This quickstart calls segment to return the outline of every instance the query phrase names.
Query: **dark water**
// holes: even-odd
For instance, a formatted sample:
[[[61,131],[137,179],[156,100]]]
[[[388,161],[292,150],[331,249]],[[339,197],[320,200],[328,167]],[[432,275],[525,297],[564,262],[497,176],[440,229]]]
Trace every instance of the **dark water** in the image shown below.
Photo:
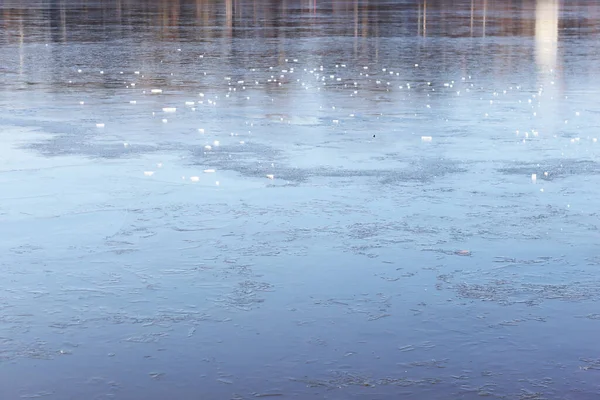
[[[600,235],[599,231],[600,137],[600,5],[594,1],[320,1],[2,0],[0,8],[0,399],[245,399],[265,397],[335,399],[596,399],[600,397]]]

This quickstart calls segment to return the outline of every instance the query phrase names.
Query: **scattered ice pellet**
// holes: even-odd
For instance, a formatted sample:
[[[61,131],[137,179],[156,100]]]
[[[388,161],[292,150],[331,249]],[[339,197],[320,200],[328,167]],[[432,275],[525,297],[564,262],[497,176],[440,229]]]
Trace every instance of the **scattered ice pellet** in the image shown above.
[[[100,74],[104,74],[104,71],[100,71]]]
[[[214,173],[217,171],[214,169],[206,169],[202,172],[207,173]]]
[[[171,113],[176,112],[176,108],[174,107],[165,107],[161,110],[164,112],[166,112]]]
[[[547,177],[548,177],[549,173],[546,171],[545,173],[544,171],[544,176]]]
[[[212,146],[208,145],[207,144],[204,148],[207,150],[212,150]]]
[[[80,105],[84,105],[86,103],[84,101],[80,101],[79,103]]]
[[[162,123],[168,123],[168,120],[166,119],[162,119]]]
[[[132,104],[136,104],[138,102],[135,100],[133,100],[128,103]]]
[[[205,134],[203,133],[205,133],[205,129],[201,128],[198,129],[199,133]]]
[[[134,74],[139,75],[140,73],[140,71],[135,71]]]
[[[245,141],[240,141],[239,143],[243,145],[244,143],[245,145]]]
[[[158,94],[162,93],[162,89],[151,89],[151,93],[154,94]]]
[[[592,140],[593,142],[597,142],[598,139],[597,138],[593,138]]]
[[[339,120],[333,120],[332,122],[335,124],[339,124]]]
[[[191,179],[190,180],[193,182],[197,182],[201,179],[197,176],[193,176],[189,178]]]
[[[534,183],[537,179],[537,174],[532,174],[531,177],[531,179]]]
[[[163,164],[164,163],[157,163],[157,167],[160,168],[162,168]]]
[[[147,176],[152,176],[154,175],[154,171],[144,171],[144,175]]]
[[[129,143],[125,142],[124,141],[123,145],[125,148],[129,147]]]
[[[78,73],[82,73],[82,70],[80,69],[78,69]]]
[[[421,140],[424,142],[430,142],[432,141],[432,137],[430,136],[421,136]]]
[[[105,124],[103,123],[97,123],[96,126],[98,128],[104,128],[105,126]]]
[[[187,106],[191,106],[195,105],[195,102],[191,101],[186,101],[185,104]]]
[[[272,174],[267,174],[266,176],[267,178],[272,180],[274,179],[274,175]]]
[[[213,142],[214,147],[215,146],[219,146],[220,144],[220,142],[216,140]]]
[[[216,186],[220,186],[220,182],[218,181],[216,181],[215,184]]]

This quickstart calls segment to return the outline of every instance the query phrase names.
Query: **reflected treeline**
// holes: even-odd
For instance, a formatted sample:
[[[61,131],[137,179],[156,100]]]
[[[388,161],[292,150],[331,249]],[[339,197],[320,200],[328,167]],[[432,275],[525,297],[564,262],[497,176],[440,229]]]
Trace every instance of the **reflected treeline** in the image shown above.
[[[154,40],[158,37],[183,40],[199,40],[226,35],[239,38],[309,37],[318,35],[370,37],[418,35],[462,37],[477,36],[534,36],[539,25],[537,8],[554,4],[563,8],[571,7],[586,11],[584,15],[565,12],[558,21],[560,30],[576,30],[578,34],[599,33],[600,5],[592,1],[570,1],[566,4],[557,0],[509,0],[503,1],[481,0],[417,0],[413,1],[339,0],[143,0],[5,0],[0,9],[0,20],[4,28],[4,40],[10,40],[10,32],[18,32],[13,28],[29,21],[47,21],[47,26],[26,24],[27,28],[36,32],[23,32],[27,37],[29,33],[44,34],[49,41],[66,41],[115,39],[132,35],[133,31],[145,30],[148,34],[148,40]],[[87,39],[77,31],[84,27],[89,30]],[[100,27],[114,27],[105,31]],[[323,18],[328,22],[324,29]]]
[[[413,66],[416,60],[426,66],[428,74],[465,74],[473,68],[498,77],[536,66],[539,72],[560,69],[568,53],[560,54],[558,43],[562,38],[599,34],[600,26],[600,3],[592,1],[528,0],[404,0],[219,0],[4,0],[0,5],[0,43],[20,46],[17,66],[1,68],[16,70],[33,81],[63,83],[72,69],[92,65],[104,70],[132,64],[156,77],[164,65],[180,68],[197,65],[199,55],[203,55],[202,64],[206,71],[227,71],[235,80],[253,80],[248,67],[259,68],[286,64],[285,59],[300,57],[308,65],[329,65],[346,62],[361,66],[381,63],[398,66],[400,59]],[[76,47],[77,57],[66,57],[59,46],[51,46],[46,54],[22,48],[27,43],[87,44]],[[120,87],[122,81],[107,73],[102,77],[105,87]],[[478,38],[493,37],[501,40],[448,41],[432,41],[431,38]],[[415,68],[404,71],[407,78],[419,73]],[[188,43],[193,52],[175,51]],[[43,56],[44,67],[32,67],[32,61],[41,62]],[[265,90],[280,90],[278,86],[268,86]],[[523,42],[519,38],[531,38],[535,40]],[[210,75],[202,81],[210,83]],[[196,73],[191,69],[189,80]],[[517,38],[513,42],[502,38]]]

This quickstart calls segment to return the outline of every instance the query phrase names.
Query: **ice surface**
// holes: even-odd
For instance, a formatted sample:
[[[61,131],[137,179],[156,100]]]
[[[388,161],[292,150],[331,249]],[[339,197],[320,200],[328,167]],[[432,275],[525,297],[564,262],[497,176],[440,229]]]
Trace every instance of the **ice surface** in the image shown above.
[[[591,3],[537,1],[516,4],[469,2],[249,2],[127,2],[84,0],[77,2],[3,0],[0,4],[0,239],[0,398],[244,399],[268,397],[358,399],[430,398],[595,399],[599,391],[597,341],[600,287],[597,231],[600,169],[598,93],[592,86],[599,66],[598,5]]]

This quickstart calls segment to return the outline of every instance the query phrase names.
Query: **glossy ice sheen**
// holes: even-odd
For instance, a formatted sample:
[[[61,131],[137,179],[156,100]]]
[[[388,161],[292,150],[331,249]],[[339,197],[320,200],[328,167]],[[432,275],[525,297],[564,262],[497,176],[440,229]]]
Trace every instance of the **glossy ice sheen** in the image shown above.
[[[263,1],[3,0],[0,5],[0,399],[245,399],[272,396],[301,399],[597,399],[600,394],[599,301],[600,97],[596,81],[600,70],[600,6],[595,1],[320,1]]]

